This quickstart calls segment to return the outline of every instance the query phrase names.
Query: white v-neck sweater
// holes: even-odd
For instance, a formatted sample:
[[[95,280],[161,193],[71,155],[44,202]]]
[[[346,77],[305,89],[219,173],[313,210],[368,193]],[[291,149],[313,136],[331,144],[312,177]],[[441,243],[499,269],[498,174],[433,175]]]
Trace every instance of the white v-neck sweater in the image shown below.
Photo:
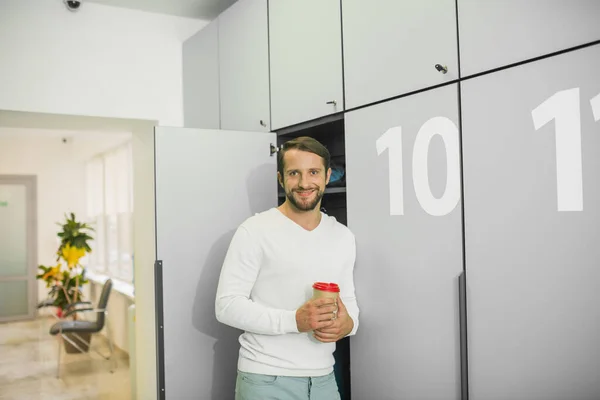
[[[312,231],[306,230],[281,213],[276,207],[249,218],[241,224],[234,235],[223,264],[216,296],[215,310],[218,321],[244,331],[239,340],[241,345],[238,363],[239,370],[254,373],[285,376],[323,376],[333,371],[335,343],[323,343],[312,337],[312,332],[298,333],[295,317],[296,310],[312,297],[312,284],[317,281],[339,283],[340,295],[355,325],[350,335],[354,335],[358,327],[359,310],[355,295],[353,272],[355,260],[355,239],[351,231],[334,218],[323,213],[320,224]]]

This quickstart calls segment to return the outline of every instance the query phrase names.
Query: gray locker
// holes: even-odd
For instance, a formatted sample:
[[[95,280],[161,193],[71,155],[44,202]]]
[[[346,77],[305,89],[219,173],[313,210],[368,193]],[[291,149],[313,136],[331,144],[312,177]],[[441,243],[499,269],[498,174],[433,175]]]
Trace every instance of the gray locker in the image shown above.
[[[269,21],[270,89],[272,130],[278,129],[339,112],[344,110],[341,23],[340,0],[304,0],[302,1],[270,1],[268,9]]]
[[[193,128],[218,129],[220,125],[219,59],[218,26],[218,19],[215,19],[201,30],[186,40],[182,46],[182,67],[184,123],[186,127]]]
[[[235,3],[218,17],[220,116],[221,128],[227,130],[243,130],[269,132],[270,124],[268,42],[268,27],[267,0],[243,0]]]
[[[459,78],[458,65],[456,14],[455,0],[392,1],[388,0],[342,0],[344,78],[346,105],[347,109],[386,99],[419,89],[444,83]],[[446,67],[447,71],[436,69],[436,65]]]
[[[553,400],[600,399],[600,156],[600,125],[594,117],[592,100],[600,94],[600,81],[597,67],[600,63],[600,45],[584,49],[469,80],[462,84],[462,101],[468,319],[469,381],[471,397],[478,400]]]
[[[156,127],[156,225],[157,259],[162,261],[162,277],[157,277],[159,365],[159,385],[167,399],[233,400],[234,396],[240,331],[220,323],[215,318],[214,301],[222,263],[234,232],[240,223],[252,215],[277,205],[276,170],[276,157],[270,155],[270,145],[276,143],[275,133],[270,133]]]
[[[600,40],[600,1],[596,0],[458,0],[458,13],[461,71],[463,77],[487,70],[503,66],[594,41]]]
[[[349,227],[356,235],[357,249],[355,276],[357,296],[361,310],[361,323],[358,334],[350,340],[352,400],[460,399],[459,306],[457,277],[462,273],[462,245],[458,119],[458,93],[456,84],[351,112],[346,115],[347,201]]]

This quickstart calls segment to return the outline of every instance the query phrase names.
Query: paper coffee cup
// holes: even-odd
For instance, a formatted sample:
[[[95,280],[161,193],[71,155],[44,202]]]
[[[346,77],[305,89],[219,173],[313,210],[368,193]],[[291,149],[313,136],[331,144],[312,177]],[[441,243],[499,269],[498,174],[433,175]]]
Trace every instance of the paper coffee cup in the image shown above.
[[[336,299],[338,298],[340,290],[339,286],[335,283],[315,282],[313,285],[313,299],[325,297]]]

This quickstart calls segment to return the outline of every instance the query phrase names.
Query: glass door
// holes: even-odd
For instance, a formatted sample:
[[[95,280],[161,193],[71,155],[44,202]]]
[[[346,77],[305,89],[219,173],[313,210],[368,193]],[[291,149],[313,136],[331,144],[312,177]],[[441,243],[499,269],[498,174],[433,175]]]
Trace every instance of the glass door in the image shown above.
[[[34,318],[35,303],[37,298],[35,277],[37,260],[36,239],[36,176],[12,176],[0,175],[0,322]]]

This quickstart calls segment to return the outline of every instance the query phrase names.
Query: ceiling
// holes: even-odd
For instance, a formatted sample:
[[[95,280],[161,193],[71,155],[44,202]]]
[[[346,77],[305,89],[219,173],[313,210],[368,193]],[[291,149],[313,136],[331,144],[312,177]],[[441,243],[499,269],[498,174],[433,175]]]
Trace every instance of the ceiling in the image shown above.
[[[60,146],[65,145],[64,150],[69,151],[74,161],[87,161],[95,156],[114,149],[132,139],[132,133],[67,131],[57,130],[6,128],[0,127],[0,157],[6,157],[3,153],[5,145],[19,143],[20,146],[29,147],[33,146],[44,148],[55,145]],[[8,148],[14,151],[14,147],[9,145]],[[4,171],[5,174],[10,171]]]
[[[88,160],[95,155],[111,149],[131,139],[133,132],[151,132],[155,123],[148,121],[76,116],[66,116],[54,114],[48,114],[8,111],[0,111],[0,158],[3,157],[3,144],[17,141],[23,145],[34,144],[38,146],[43,146],[48,143],[66,143],[71,144],[70,148],[75,159],[82,161]]]
[[[0,129],[7,128],[60,131],[85,132],[121,133],[139,131],[152,131],[157,122],[153,121],[127,119],[96,117],[50,114],[0,110]]]
[[[144,11],[162,14],[206,20],[212,20],[237,0],[82,0],[83,3],[88,2]]]
[[[71,143],[76,158],[80,160],[86,160],[97,154],[113,148],[131,139],[136,132],[142,134],[142,138],[150,137],[156,124],[152,121],[111,118],[36,113],[0,110],[0,141],[15,141],[38,143],[40,142]],[[0,159],[2,156],[2,146],[0,142]]]

